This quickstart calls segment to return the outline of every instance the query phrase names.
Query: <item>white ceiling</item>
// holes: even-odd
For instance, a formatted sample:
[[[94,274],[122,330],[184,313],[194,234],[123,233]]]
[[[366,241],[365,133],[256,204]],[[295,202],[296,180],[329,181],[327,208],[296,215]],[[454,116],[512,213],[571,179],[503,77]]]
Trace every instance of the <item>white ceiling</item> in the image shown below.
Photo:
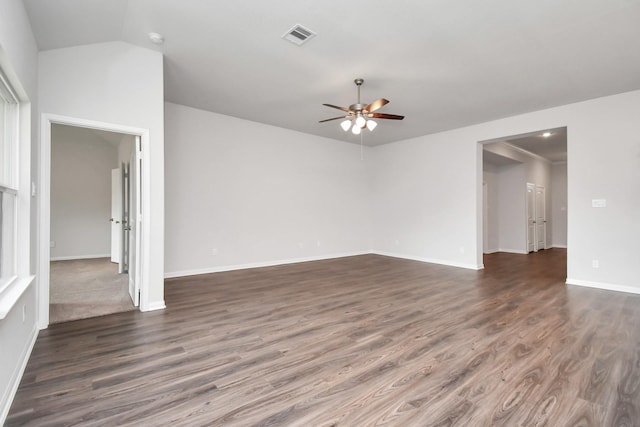
[[[541,157],[552,163],[558,163],[567,162],[567,127],[551,129],[542,130],[522,135],[517,135],[494,140],[490,143],[484,146],[483,159],[484,165],[488,164],[497,167],[522,163],[511,158],[502,156],[491,151],[486,150],[487,147],[493,144],[503,144],[505,143]],[[544,136],[545,133],[549,133],[549,136]]]
[[[505,142],[542,157],[552,162],[567,162],[567,128],[554,129],[549,131],[551,135],[547,137],[543,136],[543,131],[528,135],[512,137],[505,139]]]
[[[321,124],[317,120],[338,116],[339,111],[322,106],[323,102],[345,106],[355,102],[354,77],[366,79],[362,89],[363,104],[384,96],[392,102],[379,111],[407,116],[404,121],[381,121],[375,132],[364,132],[364,144],[376,145],[583,100],[640,89],[640,0],[547,0],[525,1],[501,0],[405,0],[400,2],[280,0],[266,1],[140,0],[24,0],[40,50],[119,40],[163,52],[165,59],[165,100],[307,133],[359,143],[359,137],[342,131],[338,121]],[[319,33],[304,46],[296,46],[280,37],[297,22]],[[158,48],[148,40],[147,33],[154,31],[165,36],[165,44]]]
[[[52,128],[62,131],[67,136],[72,135],[76,136],[70,140],[81,141],[84,139],[100,140],[111,145],[116,148],[126,139],[131,140],[134,138],[129,135],[113,132],[80,127],[63,125],[61,124],[52,124]]]

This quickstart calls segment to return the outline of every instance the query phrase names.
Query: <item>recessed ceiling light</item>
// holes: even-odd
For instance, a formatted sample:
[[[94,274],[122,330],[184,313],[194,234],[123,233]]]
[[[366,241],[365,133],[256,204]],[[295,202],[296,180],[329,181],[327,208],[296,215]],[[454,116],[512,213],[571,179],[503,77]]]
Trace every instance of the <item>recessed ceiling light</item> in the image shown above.
[[[153,32],[152,32],[148,34],[148,36],[151,42],[158,45],[162,45],[164,42],[164,38],[161,34]]]
[[[546,138],[551,136],[551,132],[545,132],[541,135]]]

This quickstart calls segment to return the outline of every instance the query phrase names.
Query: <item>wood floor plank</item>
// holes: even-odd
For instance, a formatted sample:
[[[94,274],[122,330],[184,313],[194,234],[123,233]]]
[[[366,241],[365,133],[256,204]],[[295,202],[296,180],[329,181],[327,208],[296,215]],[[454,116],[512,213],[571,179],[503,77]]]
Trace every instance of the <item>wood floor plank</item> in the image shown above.
[[[59,324],[41,332],[5,425],[12,426],[74,425],[271,426],[543,426],[640,426],[640,296],[564,285],[567,251],[554,248],[529,255],[493,254],[485,257],[485,271],[474,271],[373,255],[369,255],[166,280],[166,310],[148,313],[130,312]]]

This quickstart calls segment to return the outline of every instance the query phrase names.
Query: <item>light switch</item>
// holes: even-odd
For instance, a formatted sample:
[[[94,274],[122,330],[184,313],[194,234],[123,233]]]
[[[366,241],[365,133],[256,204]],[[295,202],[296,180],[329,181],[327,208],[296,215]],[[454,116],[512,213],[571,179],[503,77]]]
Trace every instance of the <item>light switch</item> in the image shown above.
[[[592,199],[592,207],[597,208],[602,208],[606,207],[606,199]]]

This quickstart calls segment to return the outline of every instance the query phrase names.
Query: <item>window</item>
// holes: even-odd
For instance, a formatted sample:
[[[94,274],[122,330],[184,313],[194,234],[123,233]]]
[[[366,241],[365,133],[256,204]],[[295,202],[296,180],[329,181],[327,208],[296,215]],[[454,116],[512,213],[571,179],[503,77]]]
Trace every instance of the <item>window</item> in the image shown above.
[[[18,181],[17,177],[18,163],[18,130],[19,126],[18,105],[18,100],[16,96],[4,75],[0,72],[0,295],[16,277],[17,227],[17,215]]]

